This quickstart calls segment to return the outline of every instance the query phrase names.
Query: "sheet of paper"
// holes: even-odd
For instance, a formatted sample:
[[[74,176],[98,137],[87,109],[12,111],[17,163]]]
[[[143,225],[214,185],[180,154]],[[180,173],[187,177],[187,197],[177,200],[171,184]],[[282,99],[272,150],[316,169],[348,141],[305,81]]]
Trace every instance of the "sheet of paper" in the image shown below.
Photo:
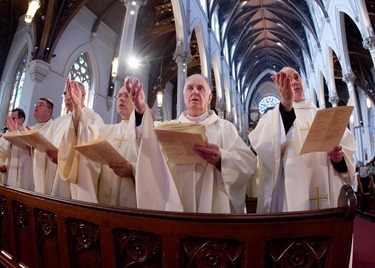
[[[127,162],[127,161],[106,139],[97,139],[82,145],[79,145],[74,147],[79,153],[91,160],[101,164],[106,165],[110,162],[118,163]]]
[[[5,133],[2,137],[7,140],[11,143],[18,147],[22,148],[26,148],[28,146],[32,147],[41,152],[45,152],[47,149],[56,151],[59,150],[38,131],[36,130],[26,130],[22,131],[16,131]]]
[[[332,150],[335,146],[339,145],[350,118],[350,116],[354,107],[352,106],[338,106],[340,107],[329,108],[320,110],[317,112],[313,122],[302,147],[299,155],[313,152],[328,152]]]
[[[207,138],[205,134],[205,126],[200,124],[194,123],[193,124],[187,123],[173,123],[175,124],[165,125],[166,126],[161,125],[154,129],[156,135],[158,140],[161,145],[164,154],[169,162],[177,164],[203,163],[207,162],[192,150],[195,145],[205,145],[205,141],[207,141]]]

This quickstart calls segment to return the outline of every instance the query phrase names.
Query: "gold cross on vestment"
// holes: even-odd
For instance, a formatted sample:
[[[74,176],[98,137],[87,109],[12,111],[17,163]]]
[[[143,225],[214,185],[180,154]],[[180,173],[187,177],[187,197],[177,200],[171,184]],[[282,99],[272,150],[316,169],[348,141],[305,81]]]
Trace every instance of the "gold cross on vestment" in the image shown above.
[[[320,207],[320,200],[328,200],[328,196],[320,196],[319,191],[320,187],[315,187],[316,191],[316,197],[310,198],[309,197],[309,201],[317,201],[317,208],[319,211]]]
[[[307,127],[305,128],[300,128],[300,130],[308,130],[312,127],[311,126],[309,122],[306,122]]]
[[[112,195],[112,187],[110,187],[109,192],[109,194],[105,194],[104,196],[105,198],[109,198],[110,201],[112,201],[110,200],[116,196]]]
[[[125,134],[122,134],[121,138],[117,139],[119,138],[115,138],[114,141],[116,141],[114,142],[119,141],[118,149],[119,148],[121,147],[123,142],[127,140],[125,137]]]

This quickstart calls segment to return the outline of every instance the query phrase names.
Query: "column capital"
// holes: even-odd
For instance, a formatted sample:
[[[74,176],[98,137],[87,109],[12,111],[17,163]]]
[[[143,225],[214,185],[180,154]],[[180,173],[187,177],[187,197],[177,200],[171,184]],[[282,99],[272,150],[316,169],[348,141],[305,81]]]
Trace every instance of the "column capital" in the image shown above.
[[[348,84],[351,83],[353,83],[356,77],[355,76],[353,73],[346,73],[348,74],[344,74],[342,77],[342,81],[343,81]]]
[[[367,49],[375,49],[375,36],[371,35],[373,36],[369,36],[364,38],[362,43],[364,48]]]
[[[147,4],[148,0],[120,0],[121,3],[122,1],[127,8],[130,6],[128,5],[130,5],[134,2],[136,5],[141,6],[145,6]]]
[[[174,60],[178,63],[189,63],[192,59],[192,55],[187,51],[180,50],[175,52],[173,56]]]
[[[330,96],[329,95],[329,100],[335,108],[337,106],[340,99],[337,94],[336,89],[335,92],[334,90]]]
[[[28,68],[31,80],[32,81],[42,82],[49,72],[50,70],[50,64],[44,61],[40,60],[34,60],[32,61],[31,61]]]

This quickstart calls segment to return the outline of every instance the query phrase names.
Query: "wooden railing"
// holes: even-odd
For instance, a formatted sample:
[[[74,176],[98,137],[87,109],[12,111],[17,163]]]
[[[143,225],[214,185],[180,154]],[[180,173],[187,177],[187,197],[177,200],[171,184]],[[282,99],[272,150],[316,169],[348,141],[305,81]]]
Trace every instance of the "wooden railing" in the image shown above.
[[[8,187],[0,186],[0,193],[0,263],[8,267],[168,267],[347,267],[349,261],[356,202],[351,187],[343,187],[339,208],[290,213],[231,215],[219,214],[178,213],[120,208],[71,201],[18,190]]]

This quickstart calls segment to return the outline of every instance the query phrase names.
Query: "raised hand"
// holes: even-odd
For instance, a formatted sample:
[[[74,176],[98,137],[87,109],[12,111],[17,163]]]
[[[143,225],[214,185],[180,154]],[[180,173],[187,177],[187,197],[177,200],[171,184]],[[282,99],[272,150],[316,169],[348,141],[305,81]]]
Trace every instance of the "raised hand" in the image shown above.
[[[9,132],[10,131],[14,131],[19,130],[19,127],[17,121],[12,119],[13,118],[9,115],[6,115],[6,123],[8,127]]]
[[[293,105],[294,96],[294,92],[292,88],[291,78],[289,78],[284,72],[280,72],[275,75],[276,76],[271,76],[271,77],[280,93],[281,97],[281,102],[284,107],[286,111],[290,111],[292,109]]]
[[[145,96],[143,88],[143,84],[141,84],[138,78],[133,78],[132,82],[130,77],[126,77],[124,82],[127,92],[128,90],[129,96],[130,96],[136,111],[139,114],[143,114],[146,109],[147,105],[146,106]]]
[[[69,96],[71,99],[73,103],[74,107],[74,109],[83,107],[82,106],[82,93],[76,81],[74,81],[69,83],[67,93],[68,91]]]

